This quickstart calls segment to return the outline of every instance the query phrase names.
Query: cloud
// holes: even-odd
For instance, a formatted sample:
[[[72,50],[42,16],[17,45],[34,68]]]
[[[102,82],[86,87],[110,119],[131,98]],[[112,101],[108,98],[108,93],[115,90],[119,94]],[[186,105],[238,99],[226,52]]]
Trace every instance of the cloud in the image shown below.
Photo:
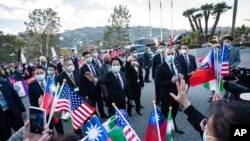
[[[131,15],[132,15],[130,25],[142,25],[147,26],[149,25],[149,21],[148,0],[81,0],[77,1],[67,0],[0,0],[0,21],[3,21],[0,26],[0,30],[7,29],[11,29],[11,31],[15,32],[21,31],[25,29],[23,22],[28,20],[28,14],[34,10],[35,8],[40,9],[44,9],[49,7],[56,11],[61,19],[61,31],[68,29],[73,29],[88,26],[94,27],[95,26],[103,26],[108,24],[107,21],[113,11],[114,6],[123,5],[127,5]],[[190,29],[188,19],[182,16],[182,12],[188,8],[197,7],[203,4],[208,3],[216,3],[224,0],[173,0],[173,10],[174,22],[173,29]],[[164,28],[171,28],[171,15],[170,0],[162,0],[162,24]],[[242,0],[238,2],[238,11],[236,25],[241,25],[243,19],[250,19],[249,15],[246,11],[248,10],[249,0]],[[152,26],[156,27],[160,27],[160,16],[159,1],[151,0],[151,20]],[[232,10],[222,15],[219,26],[231,25]],[[226,1],[229,5],[233,5],[233,0],[228,0]],[[209,26],[212,26],[213,22],[212,17],[210,23],[209,21]]]

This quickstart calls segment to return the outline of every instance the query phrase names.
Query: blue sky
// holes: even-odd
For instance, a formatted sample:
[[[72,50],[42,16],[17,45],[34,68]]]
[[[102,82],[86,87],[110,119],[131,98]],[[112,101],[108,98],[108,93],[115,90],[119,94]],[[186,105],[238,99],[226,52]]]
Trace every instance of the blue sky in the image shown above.
[[[127,5],[129,10],[132,15],[130,25],[141,25],[145,26],[149,25],[148,0],[0,0],[0,30],[6,33],[11,33],[15,34],[25,30],[24,21],[28,21],[28,13],[37,8],[45,8],[49,7],[53,9],[58,13],[61,18],[61,24],[62,26],[61,31],[78,28],[86,26],[94,27],[97,26],[103,26],[108,24],[108,18],[112,12],[114,7],[115,6],[120,4]],[[203,4],[208,3],[215,3],[223,1],[223,0],[173,0],[173,8],[174,13],[173,28],[176,29],[190,29],[189,23],[187,19],[182,16],[183,11],[187,9],[187,8],[198,7]],[[250,1],[248,0],[238,0],[238,12],[237,17],[236,26],[240,26],[243,24],[250,26],[250,21],[245,21],[242,19],[250,19],[249,9]],[[151,0],[151,20],[152,26],[156,27],[160,27],[160,13],[159,6],[160,0]],[[171,22],[170,18],[171,14],[170,6],[171,0],[162,0],[162,9],[163,21],[162,23],[164,28],[171,28]],[[233,10],[231,10],[222,15],[221,19],[218,25],[221,26],[231,26],[232,20],[232,16]],[[224,0],[230,5],[232,6],[234,1],[232,0]],[[209,26],[211,27],[213,23],[213,20],[210,20]]]

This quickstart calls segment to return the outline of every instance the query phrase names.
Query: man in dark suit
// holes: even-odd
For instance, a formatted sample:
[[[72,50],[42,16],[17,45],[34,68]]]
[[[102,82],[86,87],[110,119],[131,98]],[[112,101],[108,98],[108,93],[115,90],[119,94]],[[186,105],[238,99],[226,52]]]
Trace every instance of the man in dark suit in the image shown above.
[[[75,70],[74,63],[73,65],[72,59],[68,58],[65,58],[63,61],[63,69],[66,70],[59,74],[56,80],[56,83],[58,83],[62,84],[65,78],[67,84],[80,96],[85,99],[87,98],[86,88],[85,87],[82,81],[80,74],[78,70]]]
[[[152,58],[150,52],[149,54],[150,48],[146,47],[148,48],[145,48],[145,52],[143,58],[144,62],[143,60],[143,66],[145,70],[145,74],[144,81],[146,83],[152,82],[149,80],[149,76],[151,65],[152,61],[151,63]]]
[[[107,53],[103,55],[103,59],[104,63],[102,65],[98,70],[98,72],[99,78],[104,79],[105,75],[109,72],[111,71],[110,62],[110,55]],[[103,95],[104,102],[106,103],[106,107],[108,105],[107,102],[107,89],[105,84],[100,84],[102,93]]]
[[[113,58],[110,63],[111,67],[111,71],[106,74],[104,78],[96,78],[95,76],[91,75],[85,75],[92,83],[105,84],[107,88],[108,94],[108,109],[109,115],[110,117],[114,115],[115,113],[114,106],[113,108],[112,103],[115,103],[119,110],[120,109],[126,109],[126,95],[128,99],[128,102],[131,102],[131,97],[128,91],[128,89],[127,80],[125,75],[122,71],[121,73],[121,62],[119,58]]]
[[[165,48],[165,44],[164,43],[160,43],[156,52],[158,53],[153,57],[152,64],[152,77],[154,80],[155,81],[155,74],[157,66],[163,62],[164,60],[164,58],[163,53]],[[160,101],[161,87],[155,82],[155,95],[156,105],[160,105]]]
[[[103,99],[101,93],[101,89],[100,85],[95,83],[95,84],[86,77],[84,76],[85,74],[90,72],[91,74],[97,78],[99,77],[98,74],[97,68],[96,66],[92,64],[93,59],[91,54],[88,52],[84,52],[83,55],[84,61],[85,59],[86,64],[83,65],[80,70],[81,78],[86,88],[87,95],[88,99],[91,103],[91,105],[95,107],[97,102],[97,104],[99,112],[101,118],[107,118],[106,113],[105,115],[104,108]]]
[[[176,59],[177,60],[180,62],[183,72],[184,78],[186,82],[188,85],[189,86],[190,86],[189,79],[197,68],[196,61],[195,62],[195,57],[192,55],[188,54],[189,48],[187,44],[182,44],[181,49],[181,55],[177,56]]]
[[[161,99],[161,103],[162,103],[161,107],[161,111],[165,117],[166,118],[167,118],[170,105],[172,108],[172,116],[174,123],[176,132],[179,133],[183,134],[184,132],[179,130],[176,125],[175,117],[176,117],[179,107],[179,103],[174,100],[170,95],[170,93],[177,95],[176,81],[177,82],[183,78],[181,65],[180,64],[176,59],[175,61],[175,50],[171,48],[166,48],[165,52],[164,53],[164,62],[159,65],[156,70],[155,79],[156,83],[162,88]]]
[[[7,80],[1,79],[0,80],[0,140],[3,141],[1,140],[5,141],[8,140],[11,135],[11,128],[17,131],[24,125],[23,121],[23,117],[24,119],[26,117],[25,108],[23,104],[15,90]]]
[[[96,49],[92,49],[91,52],[93,58],[92,61],[93,59],[92,64],[93,64],[98,67],[98,68],[102,66],[102,60],[98,57],[98,53]]]
[[[30,105],[36,107],[40,107],[40,103],[39,102],[42,98],[43,97],[46,85],[46,75],[45,68],[42,66],[37,65],[34,71],[34,72],[36,80],[35,80],[29,84],[28,89]],[[55,126],[56,130],[58,134],[64,134],[63,127],[62,128],[62,123],[59,121]],[[53,118],[49,126],[50,129],[53,129],[54,124],[53,123],[54,119]],[[50,70],[51,72],[52,68],[50,63],[47,67],[48,71]],[[48,73],[49,75],[49,72]],[[51,73],[50,74],[51,76]],[[47,116],[48,118],[48,115]]]

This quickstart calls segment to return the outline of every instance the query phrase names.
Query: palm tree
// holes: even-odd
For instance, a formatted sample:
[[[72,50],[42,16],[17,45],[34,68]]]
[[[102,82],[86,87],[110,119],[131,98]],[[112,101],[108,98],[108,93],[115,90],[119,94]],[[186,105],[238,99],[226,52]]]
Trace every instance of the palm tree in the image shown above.
[[[195,15],[195,17],[198,21],[199,30],[198,31],[199,39],[201,44],[202,43],[206,41],[204,41],[203,30],[201,20],[202,17],[203,19],[203,14],[201,13],[199,13]]]
[[[206,37],[208,34],[208,23],[211,11],[213,10],[213,4],[204,4],[206,5],[202,5],[201,8],[201,9],[203,12],[205,23],[205,43],[207,41],[207,37]]]
[[[229,10],[230,8],[231,10],[231,6],[229,6],[225,3],[227,2],[220,2],[222,3],[217,3],[214,7],[212,13],[214,16],[215,14],[215,21],[213,25],[210,33],[209,40],[210,40],[212,39],[214,34],[215,34],[215,31],[221,15],[222,14]]]
[[[232,36],[234,36],[235,24],[236,19],[237,11],[238,0],[234,0],[234,4],[233,13],[232,28],[231,33],[232,31]]]
[[[189,18],[188,19],[193,32],[196,32],[196,30],[192,21],[191,17],[194,13],[195,12],[196,12],[195,8],[191,8],[193,9],[188,9],[184,11],[182,15],[185,17]]]

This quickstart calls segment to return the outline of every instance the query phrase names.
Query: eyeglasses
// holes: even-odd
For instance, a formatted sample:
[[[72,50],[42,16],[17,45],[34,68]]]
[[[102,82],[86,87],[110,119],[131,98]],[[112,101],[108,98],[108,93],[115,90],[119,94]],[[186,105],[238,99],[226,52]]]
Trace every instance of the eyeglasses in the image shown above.
[[[169,53],[166,55],[174,55],[174,53]]]

